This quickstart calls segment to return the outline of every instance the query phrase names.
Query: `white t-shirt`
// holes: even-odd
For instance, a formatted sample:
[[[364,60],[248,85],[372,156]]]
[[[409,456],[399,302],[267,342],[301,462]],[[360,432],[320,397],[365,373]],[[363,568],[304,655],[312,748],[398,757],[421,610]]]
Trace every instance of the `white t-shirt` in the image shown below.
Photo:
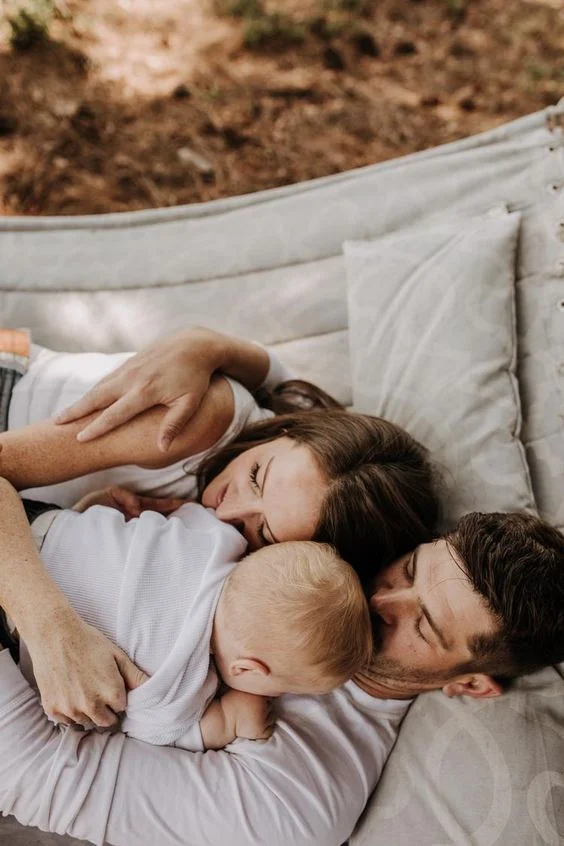
[[[234,411],[232,422],[224,433],[211,448],[161,469],[148,469],[133,465],[112,468],[83,476],[77,479],[54,485],[34,488],[21,493],[28,498],[56,504],[62,507],[71,507],[88,492],[112,485],[118,485],[137,492],[154,496],[196,498],[197,490],[195,471],[208,454],[234,439],[245,426],[272,416],[272,412],[258,406],[251,393],[235,380],[227,379],[233,393]],[[8,422],[9,430],[50,418],[79,399],[101,379],[128,359],[133,353],[108,354],[98,353],[62,353],[33,345],[29,369],[15,386],[11,397]],[[290,372],[285,370],[275,358],[271,356],[271,365],[267,379],[270,384],[281,377],[291,378]]]
[[[55,517],[39,550],[49,573],[82,618],[119,645],[151,679],[129,694],[126,715],[121,728],[131,736],[158,745],[175,745],[194,751],[204,750],[198,721],[217,690],[218,677],[210,657],[210,643],[216,607],[224,581],[246,549],[246,541],[236,529],[218,520],[213,511],[195,503],[188,503],[168,517],[148,511],[127,522],[118,510],[97,505],[82,513],[62,511]],[[28,651],[21,647],[21,666],[27,679],[33,679]]]
[[[283,695],[276,700],[277,728],[268,742],[238,740],[223,750],[198,753],[143,743],[123,735],[58,729],[46,719],[36,695],[27,685],[6,649],[0,653],[0,810],[14,815],[24,824],[112,846],[315,846],[340,846],[349,836],[379,778],[409,703],[372,698],[351,682],[323,697]]]

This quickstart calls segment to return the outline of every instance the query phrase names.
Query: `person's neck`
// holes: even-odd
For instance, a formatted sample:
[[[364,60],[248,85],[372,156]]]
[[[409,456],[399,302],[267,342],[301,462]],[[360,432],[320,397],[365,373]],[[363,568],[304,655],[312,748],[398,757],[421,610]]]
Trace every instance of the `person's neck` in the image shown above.
[[[412,683],[403,682],[383,677],[378,678],[374,676],[360,673],[354,676],[352,681],[364,691],[375,698],[404,700],[411,699],[426,691],[419,685],[415,688]]]

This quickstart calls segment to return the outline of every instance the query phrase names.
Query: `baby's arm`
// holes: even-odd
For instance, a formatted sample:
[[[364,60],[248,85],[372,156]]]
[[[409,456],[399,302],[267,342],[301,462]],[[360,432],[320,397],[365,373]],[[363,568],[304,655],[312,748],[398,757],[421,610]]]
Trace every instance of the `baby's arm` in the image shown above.
[[[214,377],[209,390],[198,410],[184,431],[174,441],[166,453],[161,452],[157,445],[157,434],[166,409],[162,406],[155,407],[93,442],[81,443],[76,440],[76,435],[84,425],[84,420],[59,427],[49,420],[0,434],[0,475],[7,479],[19,490],[68,480],[96,471],[127,464],[135,464],[143,467],[156,468],[167,466],[211,447],[221,437],[232,421],[234,412],[233,392],[224,377]]]
[[[200,720],[200,728],[205,749],[220,749],[232,742],[237,737],[252,740],[267,739],[272,735],[274,728],[274,718],[270,699],[253,694],[235,690],[229,690],[226,694],[213,700]]]

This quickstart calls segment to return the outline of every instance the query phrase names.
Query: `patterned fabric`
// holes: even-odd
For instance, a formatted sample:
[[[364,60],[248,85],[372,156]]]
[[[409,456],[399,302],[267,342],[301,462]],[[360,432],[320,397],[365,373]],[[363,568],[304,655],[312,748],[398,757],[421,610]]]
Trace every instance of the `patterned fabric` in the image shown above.
[[[0,432],[8,430],[8,414],[11,396],[14,387],[17,382],[26,371],[29,363],[30,351],[29,333],[25,330],[0,329]]]
[[[535,508],[524,448],[519,438],[521,413],[516,376],[515,287],[515,261],[520,215],[503,212],[412,229],[369,242],[346,242],[353,400],[357,410],[382,416],[401,425],[431,450],[431,456],[442,475],[443,529],[451,529],[458,518],[470,511],[518,510]]]

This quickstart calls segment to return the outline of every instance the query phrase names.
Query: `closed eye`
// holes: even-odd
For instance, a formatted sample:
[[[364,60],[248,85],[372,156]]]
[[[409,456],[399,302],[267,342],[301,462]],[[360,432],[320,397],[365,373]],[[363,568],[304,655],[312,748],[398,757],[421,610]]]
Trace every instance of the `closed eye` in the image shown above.
[[[423,640],[425,643],[429,645],[429,642],[423,634],[421,629],[421,625],[422,617],[420,617],[416,620],[415,625],[415,630],[419,638]]]
[[[259,527],[258,532],[258,536],[260,541],[263,546],[271,545],[273,543],[266,536],[264,530],[264,526],[262,523]]]
[[[251,485],[256,492],[261,493],[260,487],[258,481],[258,473],[260,469],[260,465],[258,462],[254,462],[249,472],[249,477]]]
[[[416,554],[415,552],[406,559],[403,565],[403,574],[406,581],[410,584],[414,584],[415,574],[415,564]]]

